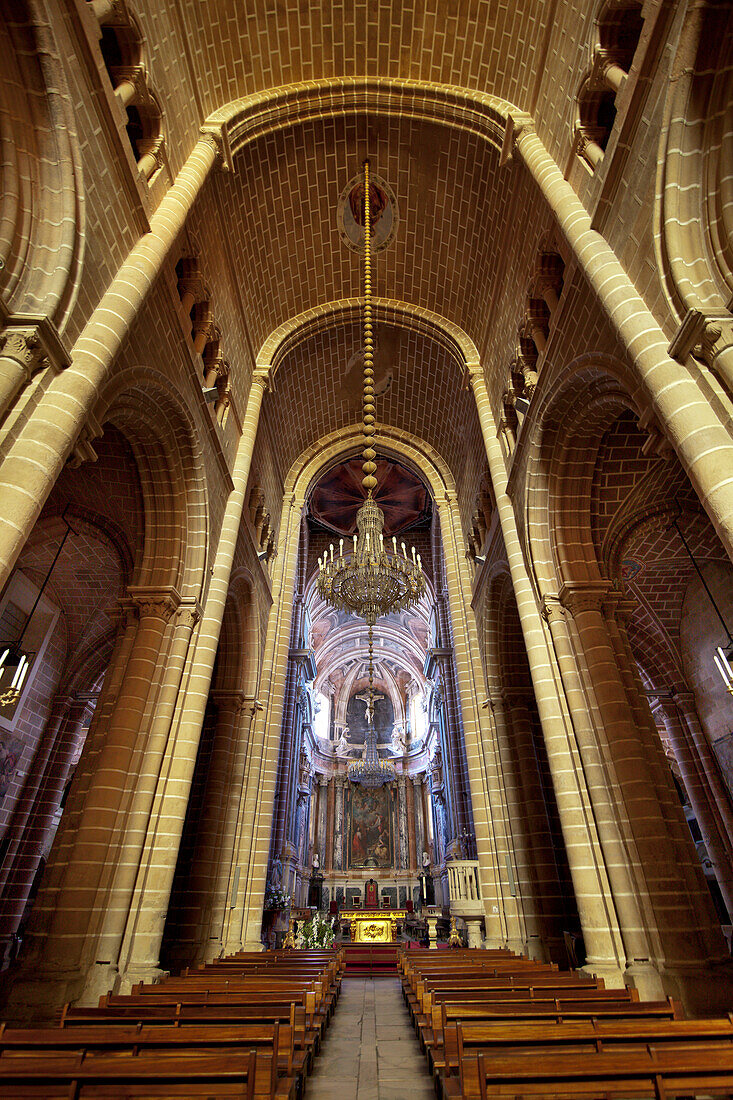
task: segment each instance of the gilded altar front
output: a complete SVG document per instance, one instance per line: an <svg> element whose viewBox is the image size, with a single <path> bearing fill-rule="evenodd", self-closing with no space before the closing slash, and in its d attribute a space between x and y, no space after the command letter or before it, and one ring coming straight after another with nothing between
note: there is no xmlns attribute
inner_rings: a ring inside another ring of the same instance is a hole
<svg viewBox="0 0 733 1100"><path fill-rule="evenodd" d="M398 921L404 920L407 914L405 909L377 910L358 910L350 909L340 911L340 919L350 922L350 934L351 942L356 943L376 944L380 943L387 944L396 942L396 926Z"/></svg>

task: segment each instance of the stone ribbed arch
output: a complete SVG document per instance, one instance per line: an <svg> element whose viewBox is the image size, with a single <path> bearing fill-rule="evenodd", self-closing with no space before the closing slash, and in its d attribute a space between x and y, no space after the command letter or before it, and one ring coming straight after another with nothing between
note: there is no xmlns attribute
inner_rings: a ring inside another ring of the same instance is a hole
<svg viewBox="0 0 733 1100"><path fill-rule="evenodd" d="M103 392L93 414L92 423L102 426L107 422L114 424L126 437L133 451L142 487L145 513L145 543L135 563L134 584L142 586L172 587L184 599L201 599L210 534L204 463L196 428L186 407L169 379L159 372L144 366L126 368L117 374Z"/></svg>
<svg viewBox="0 0 733 1100"><path fill-rule="evenodd" d="M314 120L355 114L408 116L417 120L450 126L477 135L501 152L507 118L519 110L507 101L492 95L435 82L401 80L393 78L338 77L324 80L303 82L250 95L227 104L210 114L202 129L222 136L226 160L230 167L237 154L248 144L264 136Z"/></svg>
<svg viewBox="0 0 733 1100"><path fill-rule="evenodd" d="M660 145L655 210L655 248L662 282L670 308L680 320L689 308L725 310L733 289L733 217L731 211L733 164L733 71L729 62L733 32L733 16L728 5L704 5L687 14L672 65Z"/></svg>
<svg viewBox="0 0 733 1100"><path fill-rule="evenodd" d="M599 580L600 573L591 531L590 495L594 468L602 434L624 409L631 408L638 414L640 410L633 397L624 365L608 356L588 354L576 360L555 377L552 384L537 394L537 406L531 409L531 422L524 426L532 441L524 478L515 493L524 506L517 509L534 580L540 592L555 590L565 580Z"/></svg>
<svg viewBox="0 0 733 1100"><path fill-rule="evenodd" d="M21 0L5 0L0 6L0 51L4 60L0 80L0 144L2 151L0 214L0 294L10 313L48 317L62 332L76 299L84 251L84 205L80 149L61 56L49 20L38 18L41 6Z"/></svg>
<svg viewBox="0 0 733 1100"><path fill-rule="evenodd" d="M233 571L226 602L219 647L216 690L242 692L249 697L255 697L259 676L260 636L260 625L256 602L256 587L251 572L244 568L238 568Z"/></svg>
<svg viewBox="0 0 733 1100"><path fill-rule="evenodd" d="M529 669L520 626L513 587L507 564L499 562L493 568L488 584L484 607L484 640L488 682L491 694L496 694L504 689L519 688L531 692Z"/></svg>
<svg viewBox="0 0 733 1100"><path fill-rule="evenodd" d="M363 299L349 298L322 304L289 319L273 331L263 343L257 357L257 369L267 372L274 377L280 363L292 348L313 334L333 326L361 320L363 315ZM373 314L376 320L392 324L416 331L433 339L453 355L457 368L463 373L469 368L479 369L479 356L475 344L460 326L434 312L393 299L374 297L372 301Z"/></svg>

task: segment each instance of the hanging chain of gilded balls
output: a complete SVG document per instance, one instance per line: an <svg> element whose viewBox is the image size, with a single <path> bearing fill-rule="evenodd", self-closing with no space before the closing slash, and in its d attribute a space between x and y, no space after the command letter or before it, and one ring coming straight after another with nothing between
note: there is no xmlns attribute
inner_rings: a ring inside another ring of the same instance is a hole
<svg viewBox="0 0 733 1100"><path fill-rule="evenodd" d="M374 475L376 470L374 442L376 433L375 417L376 407L374 401L374 355L373 322L371 292L371 209L369 160L364 160L364 240L365 250L364 273L364 375L363 398L363 428L364 444L362 469L364 474L362 484L367 493L367 497L371 498L378 483Z"/></svg>

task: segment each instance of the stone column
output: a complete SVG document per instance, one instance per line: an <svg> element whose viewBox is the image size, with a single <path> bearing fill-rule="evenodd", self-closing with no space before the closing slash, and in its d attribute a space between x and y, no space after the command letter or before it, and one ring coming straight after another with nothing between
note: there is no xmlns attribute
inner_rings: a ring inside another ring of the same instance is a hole
<svg viewBox="0 0 733 1100"><path fill-rule="evenodd" d="M511 861L515 890L519 900L521 916L518 942L509 943L510 948L520 953L528 951L530 944L544 939L541 918L541 892L537 887L529 823L534 821L538 808L534 799L528 799L521 773L527 770L527 735L531 736L519 712L520 703L515 692L506 691L488 701L494 718L501 760L502 784L510 826L511 848L506 857Z"/></svg>
<svg viewBox="0 0 733 1100"><path fill-rule="evenodd" d="M506 860L508 848L508 824L504 811L495 731L481 704L487 693L484 669L478 654L479 648L475 617L471 608L471 579L464 552L460 513L456 500L446 494L445 498L436 502L445 555L446 583L449 597L456 667L456 680L463 724L468 776L474 820L482 899L484 903L487 946L492 947L506 943L509 936L517 936L518 909L516 898L511 895Z"/></svg>
<svg viewBox="0 0 733 1100"><path fill-rule="evenodd" d="M661 714L680 773L699 827L729 914L733 920L733 852L728 841L727 833L721 831L719 816L716 811L701 763L685 722L681 715L677 700L658 697L657 707Z"/></svg>
<svg viewBox="0 0 733 1100"><path fill-rule="evenodd" d="M50 759L55 751L58 739L62 736L68 720L73 701L73 695L59 694L53 700L50 714L45 725L19 798L5 833L6 851L0 875L0 893L5 894L6 883L11 876L16 855L23 838L29 817L33 814L45 776ZM3 934L3 917L0 913L0 935Z"/></svg>
<svg viewBox="0 0 733 1100"><path fill-rule="evenodd" d="M294 495L284 502L279 529L279 546L283 548L276 558L273 574L273 604L268 625L262 668L261 681L266 699L265 709L255 725L238 838L240 860L247 870L245 888L246 908L243 914L234 914L234 919L242 920L242 942L248 950L257 950L260 944L260 932L267 866L271 836L278 752L282 728L283 706L293 608L293 596L297 579L298 538L305 500L300 496Z"/></svg>
<svg viewBox="0 0 733 1100"><path fill-rule="evenodd" d="M623 985L626 957L609 891L607 876L584 773L580 766L574 729L557 689L557 671L551 660L544 628L524 561L512 504L507 494L507 475L482 371L476 364L470 372L504 542L537 705L546 746L549 765L588 958L587 970L603 977L609 985Z"/></svg>
<svg viewBox="0 0 733 1100"><path fill-rule="evenodd" d="M130 605L135 607L139 621L117 700L107 722L104 739L85 796L52 909L46 912L45 938L39 940L30 981L47 983L49 1003L59 994L63 1000L75 999L87 988L92 999L97 996L97 977L103 973L105 990L116 980L119 946L130 903L122 883L129 865L139 858L140 838L135 829L136 788L145 785L146 741L140 736L165 675L171 620L179 601L174 590L131 590Z"/></svg>
<svg viewBox="0 0 733 1100"><path fill-rule="evenodd" d="M0 522L0 586L5 584L43 506L83 428L107 378L115 358L172 249L192 207L210 173L219 151L216 136L207 133L199 140L172 187L168 191L150 221L150 229L133 248L95 310L73 349L72 363L55 378L35 408L0 466L0 494L4 502ZM13 387L6 381L5 400Z"/></svg>
<svg viewBox="0 0 733 1100"><path fill-rule="evenodd" d="M405 776L399 776L397 780L398 802L399 840L399 863L398 865L400 869L408 869L409 865L408 828L407 808L406 781Z"/></svg>
<svg viewBox="0 0 733 1100"><path fill-rule="evenodd" d="M248 700L242 691L213 690L211 696L217 707L216 722L194 855L183 902L184 912L178 922L179 933L183 948L176 961L180 963L214 959L221 951L221 923L228 887L232 852L226 843L226 827L236 809L239 797L236 780L242 769L236 766L237 755L241 757L240 746Z"/></svg>
<svg viewBox="0 0 733 1100"><path fill-rule="evenodd" d="M180 697L181 686L195 629L200 620L200 610L197 604L189 601L176 609L172 623L172 634L164 666L163 680L155 701L154 715L149 720L144 756L127 818L125 837L126 857L115 876L99 946L100 953L118 959L119 987L124 992L133 982L159 977L157 954L151 959L142 945L147 933L146 898L139 882L139 870L144 850L154 845L165 822L156 811L157 795L168 779L167 757L172 722ZM119 914L118 919L113 916L115 907Z"/></svg>
<svg viewBox="0 0 733 1100"><path fill-rule="evenodd" d="M344 836L344 801L345 787L348 782L345 776L338 775L334 777L335 795L334 828L333 859L333 870L342 872L344 864L343 856Z"/></svg>
<svg viewBox="0 0 733 1100"><path fill-rule="evenodd" d="M267 375L256 370L253 377L232 476L234 487L227 502L221 528L211 577L186 684L185 707L179 705L175 728L169 748L168 771L160 796L157 820L165 822L167 845L147 844L138 879L139 904L148 914L145 930L135 931L136 945L129 948L130 964L155 968L160 948L200 737L208 698L238 534L243 510L252 452L263 396L267 386ZM254 701L255 710L262 708Z"/></svg>
<svg viewBox="0 0 733 1100"><path fill-rule="evenodd" d="M679 992L689 1002L694 993L688 986L685 973L695 961L700 968L723 951L722 934L717 930L721 942L716 945L714 933L717 922L708 892L701 882L701 871L690 839L683 845L669 816L670 805L662 807L657 786L661 778L650 768L646 740L649 731L636 719L625 688L609 628L602 610L608 582L563 584L560 600L570 611L586 685L586 693L594 710L596 737L601 748L616 820L620 823L631 876L629 904L638 905L638 917L622 927L631 963L626 973L647 996L657 996L669 988L670 981L680 980Z"/></svg>
<svg viewBox="0 0 733 1100"><path fill-rule="evenodd" d="M317 774L318 796L317 822L314 846L320 857L322 867L325 863L327 844L327 811L329 780L327 776L321 773Z"/></svg>
<svg viewBox="0 0 733 1100"><path fill-rule="evenodd" d="M733 441L726 426L718 417L712 404L697 382L696 372L671 359L668 350L669 342L603 236L592 228L591 218L537 135L530 117L521 115L511 121L517 150L543 196L610 326L626 351L641 385L729 555L733 559L733 482L729 476L733 465Z"/></svg>
<svg viewBox="0 0 733 1100"><path fill-rule="evenodd" d="M413 870L418 866L418 860L416 844L416 803L414 785L416 780L408 778L406 787L407 813L408 860L408 869Z"/></svg>
<svg viewBox="0 0 733 1100"><path fill-rule="evenodd" d="M327 812L327 822L325 856L325 869L329 872L333 870L333 858L335 815L335 783L332 777L328 785Z"/></svg>
<svg viewBox="0 0 733 1100"><path fill-rule="evenodd" d="M729 793L720 773L719 767L707 737L702 728L699 718L694 693L690 692L678 692L673 697L686 726L710 794L710 800L720 824L721 835L725 838L726 846L729 850L733 849L733 810Z"/></svg>

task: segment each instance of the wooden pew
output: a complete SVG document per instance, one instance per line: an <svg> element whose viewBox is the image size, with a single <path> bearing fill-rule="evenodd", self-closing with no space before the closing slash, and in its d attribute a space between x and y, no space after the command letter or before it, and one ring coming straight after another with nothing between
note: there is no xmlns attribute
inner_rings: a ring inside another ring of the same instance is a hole
<svg viewBox="0 0 733 1100"><path fill-rule="evenodd" d="M214 1097L245 1096L253 1100L295 1100L311 1067L318 1034L325 1029L341 982L342 960L334 952L305 958L301 967L295 953L290 958L259 956L258 961L240 960L238 966L216 966L148 986L137 986L130 995L104 995L96 1008L66 1006L59 1028L16 1030L0 1025L0 1097L135 1097Z"/></svg>
<svg viewBox="0 0 733 1100"><path fill-rule="evenodd" d="M704 1044L686 1049L647 1048L630 1053L595 1052L586 1054L554 1055L540 1058L524 1055L507 1055L495 1058L482 1054L463 1060L459 1091L452 1094L466 1100L488 1100L495 1097L508 1097L535 1100L562 1097L568 1100L594 1100L616 1097L653 1098L657 1100L671 1100L678 1097L730 1097L733 1093L733 1046L727 1041L723 1044Z"/></svg>
<svg viewBox="0 0 733 1100"><path fill-rule="evenodd" d="M485 1100L489 1097L540 1098L654 1097L658 1100L678 1096L733 1097L733 1017L704 1021L682 1019L680 1007L674 1001L642 1003L634 989L605 989L602 982L577 974L566 974L528 960L506 959L496 962L458 951L450 958L404 953L400 967L404 991L431 1061L440 1094L447 1099Z"/></svg>
<svg viewBox="0 0 733 1100"><path fill-rule="evenodd" d="M612 1053L634 1052L640 1048L668 1049L692 1046L700 1049L700 1044L730 1045L733 1041L733 1017L726 1018L702 1020L667 1020L645 1016L634 1020L626 1018L618 1020L600 1019L523 1023L513 1019L509 1021L452 1022L445 1027L443 1049L433 1063L433 1073L440 1078L444 1096L451 1096L455 1094L446 1078L460 1078L461 1061L483 1053L491 1058L519 1054L542 1059L549 1054L573 1055L606 1051Z"/></svg>

